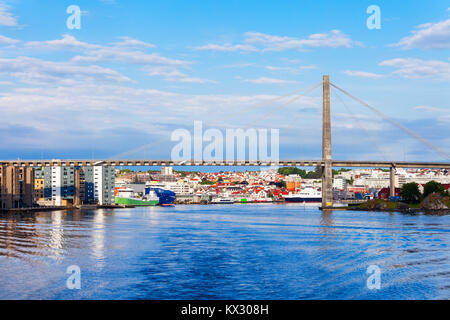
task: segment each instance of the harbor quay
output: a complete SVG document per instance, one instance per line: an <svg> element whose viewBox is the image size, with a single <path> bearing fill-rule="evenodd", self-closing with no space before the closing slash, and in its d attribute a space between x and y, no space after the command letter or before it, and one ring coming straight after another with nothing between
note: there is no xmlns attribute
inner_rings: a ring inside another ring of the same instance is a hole
<svg viewBox="0 0 450 320"><path fill-rule="evenodd" d="M322 167L318 166L307 170L295 167L283 167L279 168L263 167L259 170L227 171L223 168L217 167L206 172L198 171L183 171L169 166L145 171L99 165L97 166L76 166L32 167L0 166L0 210L13 212L20 211L33 212L34 209L57 210L68 208L120 207L189 204L280 203L310 203L319 205L322 201ZM410 183L417 184L419 191L423 193L426 184L432 181L440 184L446 193L450 188L450 175L448 169L417 169L411 168L397 169L393 178L390 170L374 168L370 169L362 168L354 169L343 168L332 171L332 192L333 202L338 205L345 205L364 202L368 200L401 201L401 188ZM390 187L392 183L396 188L391 192Z"/></svg>

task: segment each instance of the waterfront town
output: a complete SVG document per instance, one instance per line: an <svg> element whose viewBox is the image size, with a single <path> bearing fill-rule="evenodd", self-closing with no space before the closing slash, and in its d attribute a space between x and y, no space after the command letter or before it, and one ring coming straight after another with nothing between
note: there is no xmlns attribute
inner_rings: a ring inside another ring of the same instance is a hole
<svg viewBox="0 0 450 320"><path fill-rule="evenodd" d="M288 201L303 191L314 192L319 196L316 202L320 202L321 192L321 168L316 168L308 171L297 168L271 168L254 171L219 171L215 172L185 171L178 171L170 167L164 167L160 170L136 171L127 169L104 166L70 167L45 167L39 168L8 166L0 166L0 208L4 210L39 207L49 207L115 206L115 199L122 190L130 190L135 198L144 195L146 187L159 188L172 191L176 197L175 204L279 202ZM369 199L388 199L390 194L390 178L388 170L376 169L359 169L351 170L343 168L339 170L333 170L333 200L339 202L363 201ZM432 169L397 169L395 176L395 195L399 196L400 188L407 183L415 182L422 192L426 182L435 181L443 185L444 189L450 190L450 174L448 170ZM303 200L295 202L309 202Z"/></svg>

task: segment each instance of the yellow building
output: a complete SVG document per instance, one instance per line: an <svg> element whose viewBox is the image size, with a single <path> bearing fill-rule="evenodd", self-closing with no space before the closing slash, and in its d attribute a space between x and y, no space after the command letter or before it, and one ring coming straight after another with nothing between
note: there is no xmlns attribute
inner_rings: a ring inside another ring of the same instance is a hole
<svg viewBox="0 0 450 320"><path fill-rule="evenodd" d="M44 184L45 179L43 178L36 178L35 181L34 186L35 194L34 198L36 203L42 201L40 202L45 201L44 190L45 189Z"/></svg>

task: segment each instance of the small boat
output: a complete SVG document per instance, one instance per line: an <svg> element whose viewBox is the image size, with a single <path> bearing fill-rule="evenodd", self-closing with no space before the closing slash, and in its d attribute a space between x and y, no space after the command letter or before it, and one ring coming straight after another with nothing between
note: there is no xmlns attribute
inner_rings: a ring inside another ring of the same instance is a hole
<svg viewBox="0 0 450 320"><path fill-rule="evenodd" d="M171 207L176 206L172 203L168 204L160 204L160 206L165 207Z"/></svg>
<svg viewBox="0 0 450 320"><path fill-rule="evenodd" d="M228 197L218 197L211 200L212 205L213 204L233 204L235 201L235 199Z"/></svg>

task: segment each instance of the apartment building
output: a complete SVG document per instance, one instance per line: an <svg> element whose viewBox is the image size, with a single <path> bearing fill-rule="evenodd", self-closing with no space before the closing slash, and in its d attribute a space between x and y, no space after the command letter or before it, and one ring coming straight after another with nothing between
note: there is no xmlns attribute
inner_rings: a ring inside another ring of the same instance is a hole
<svg viewBox="0 0 450 320"><path fill-rule="evenodd" d="M23 208L32 207L34 203L34 177L33 168L27 168L11 166L0 166L0 208L2 209Z"/></svg>
<svg viewBox="0 0 450 320"><path fill-rule="evenodd" d="M103 205L108 205L114 203L115 179L115 167L99 166L95 166L93 170L93 182L94 198L98 204Z"/></svg>
<svg viewBox="0 0 450 320"><path fill-rule="evenodd" d="M56 205L61 206L87 204L96 204L105 205L114 203L115 168L111 167L96 166L94 167L58 167L49 167L37 168L35 171L35 186L40 187L35 190L35 201L41 205Z"/></svg>

